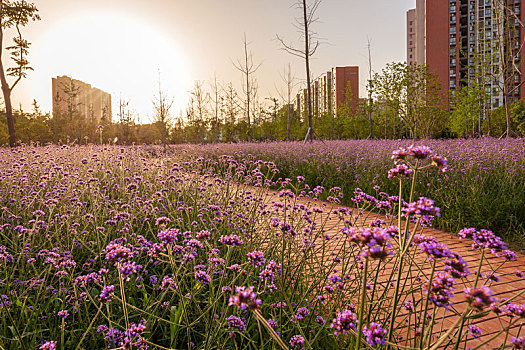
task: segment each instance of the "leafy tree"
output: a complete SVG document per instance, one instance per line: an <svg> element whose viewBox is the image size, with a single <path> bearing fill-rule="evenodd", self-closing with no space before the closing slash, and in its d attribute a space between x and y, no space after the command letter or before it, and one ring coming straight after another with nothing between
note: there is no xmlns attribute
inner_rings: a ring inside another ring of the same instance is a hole
<svg viewBox="0 0 525 350"><path fill-rule="evenodd" d="M485 96L483 87L475 82L471 82L468 86L463 87L451 98L453 107L451 114L450 125L450 130L459 136L466 137L476 135L479 117L483 110L483 104Z"/></svg>
<svg viewBox="0 0 525 350"><path fill-rule="evenodd" d="M21 33L21 27L25 26L31 21L40 20L36 6L23 0L19 1L0 0L0 81L4 99L9 138L9 145L12 147L16 146L16 140L15 123L11 99L11 93L21 79L26 77L28 71L33 70L29 65L27 58L30 43L24 39ZM13 40L13 45L6 48L10 52L14 67L10 67L6 69L3 56L3 47L4 35L9 28L16 28L16 34ZM8 75L15 79L10 85L7 80Z"/></svg>
<svg viewBox="0 0 525 350"><path fill-rule="evenodd" d="M525 135L525 99L520 99L513 104L511 108L511 116L513 124L514 124L521 134L521 135Z"/></svg>
<svg viewBox="0 0 525 350"><path fill-rule="evenodd" d="M421 137L431 137L433 132L436 131L443 122L440 118L436 118L436 114L442 117L446 115L443 111L445 105L439 81L436 75L430 72L426 65L408 65L405 63L395 63L389 63L380 73L376 73L372 82L375 90L374 93L377 99L381 101L402 121L404 126L408 129L410 137L414 139Z"/></svg>

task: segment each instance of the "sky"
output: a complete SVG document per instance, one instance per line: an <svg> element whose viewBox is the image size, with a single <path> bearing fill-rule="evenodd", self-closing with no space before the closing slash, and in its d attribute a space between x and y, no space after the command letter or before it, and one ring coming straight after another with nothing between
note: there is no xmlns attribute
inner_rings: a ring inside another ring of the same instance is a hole
<svg viewBox="0 0 525 350"><path fill-rule="evenodd" d="M258 84L260 97L278 97L277 89L284 90L284 84L281 77L286 66L290 63L297 80L298 87L305 82L304 61L283 51L276 38L277 34L291 44L301 45L299 33L292 23L301 14L295 6L297 0L33 0L39 10L41 21L29 23L23 30L24 37L31 42L29 61L34 70L13 91L13 104L29 111L35 98L43 111L51 111L51 77L66 75L83 81L112 94L114 121L120 99L127 101L135 113L137 122L146 123L152 120L154 95L160 79L162 89L174 98L173 112L177 114L186 108L195 80L202 81L207 88L214 76L224 85L230 82L241 92L242 75L232 64L243 57L242 39L245 33L254 62L261 65L255 74ZM360 94L364 97L368 73L368 38L371 43L372 68L378 72L389 62L406 60L406 10L415 7L415 0L323 0L317 12L318 21L312 28L323 40L311 62L312 75L316 77L336 66L360 66ZM8 32L3 47L9 46L13 32Z"/></svg>

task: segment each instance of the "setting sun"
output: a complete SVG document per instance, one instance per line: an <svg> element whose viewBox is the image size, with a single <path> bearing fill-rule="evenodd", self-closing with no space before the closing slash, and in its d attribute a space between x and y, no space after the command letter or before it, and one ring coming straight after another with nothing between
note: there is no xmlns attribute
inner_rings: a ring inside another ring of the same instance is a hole
<svg viewBox="0 0 525 350"><path fill-rule="evenodd" d="M32 58L47 68L37 70L33 73L36 79L40 74L47 74L51 71L58 75L69 75L74 78L87 81L94 86L113 94L113 111L118 112L119 95L123 100L130 101L130 108L136 111L140 118L137 122L149 122L151 117L153 92L157 89L160 70L162 86L175 100L176 104L184 104L187 92L191 88L190 73L191 67L185 56L184 52L170 36L158 29L153 25L133 16L114 13L99 14L95 13L88 13L56 23L52 30L45 36L43 41L36 43ZM50 85L46 85L44 93L49 96ZM118 118L117 113L113 113L114 121ZM57 42L57 37L62 39Z"/></svg>

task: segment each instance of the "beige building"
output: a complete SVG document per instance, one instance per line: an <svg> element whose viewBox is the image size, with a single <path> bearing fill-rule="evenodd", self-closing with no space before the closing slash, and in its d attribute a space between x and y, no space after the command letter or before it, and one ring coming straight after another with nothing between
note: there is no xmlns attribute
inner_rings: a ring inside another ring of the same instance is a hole
<svg viewBox="0 0 525 350"><path fill-rule="evenodd" d="M60 114L67 115L75 113L85 118L94 123L99 123L103 118L110 122L112 117L111 102L111 95L99 89L92 87L91 85L67 76L60 77L52 78L52 88L53 114L62 113Z"/></svg>

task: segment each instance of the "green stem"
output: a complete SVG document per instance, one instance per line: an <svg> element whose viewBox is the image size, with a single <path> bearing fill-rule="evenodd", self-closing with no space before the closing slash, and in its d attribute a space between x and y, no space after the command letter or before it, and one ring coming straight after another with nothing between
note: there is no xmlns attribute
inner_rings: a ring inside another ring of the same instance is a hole
<svg viewBox="0 0 525 350"><path fill-rule="evenodd" d="M357 337L355 345L355 350L360 349L361 341L361 337L363 326L363 319L366 300L366 294L367 274L369 258L366 256L363 272L363 276L361 290L359 309L358 318L358 326Z"/></svg>
<svg viewBox="0 0 525 350"><path fill-rule="evenodd" d="M481 272L482 263L484 259L485 251L484 247L481 250L481 257L478 265L478 269L476 272L476 277L474 285L474 288L477 288L477 286ZM454 347L454 350L458 349L461 342L463 329L464 327L465 322L465 318L463 318L460 325L459 330L458 337L456 341L456 343Z"/></svg>
<svg viewBox="0 0 525 350"><path fill-rule="evenodd" d="M422 315L421 316L421 324L422 322L420 337L421 335L420 342L420 347L422 350L424 341L425 336L424 336L426 316L428 309L429 302L430 296L430 292L432 285L432 281L434 276L436 263L436 262L435 258L432 263L431 273L427 289L427 296L426 298L424 311Z"/></svg>

